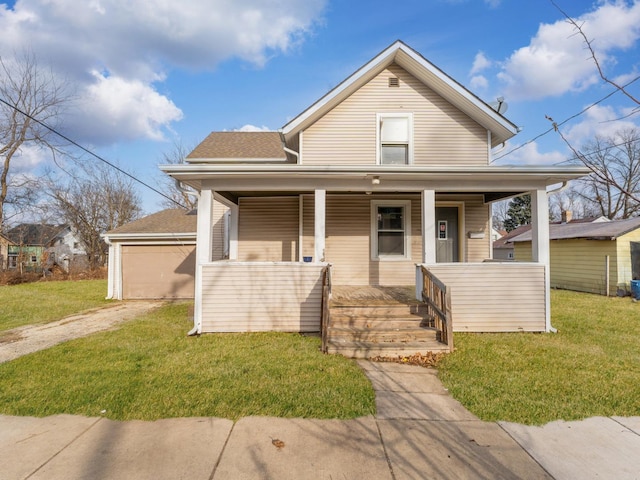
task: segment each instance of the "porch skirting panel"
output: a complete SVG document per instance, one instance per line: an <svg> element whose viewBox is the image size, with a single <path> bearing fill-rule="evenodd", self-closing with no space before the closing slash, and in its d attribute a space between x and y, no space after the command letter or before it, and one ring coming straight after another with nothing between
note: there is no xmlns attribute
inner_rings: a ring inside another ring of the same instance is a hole
<svg viewBox="0 0 640 480"><path fill-rule="evenodd" d="M241 262L225 261L202 265L202 332L238 332L261 331L316 332L320 330L322 294L322 274L325 264L289 262Z"/></svg>
<svg viewBox="0 0 640 480"><path fill-rule="evenodd" d="M425 265L434 275L451 289L452 321L453 331L466 332L502 332L515 331L544 332L546 325L546 303L545 268L543 264L510 262L506 263L441 264Z"/></svg>

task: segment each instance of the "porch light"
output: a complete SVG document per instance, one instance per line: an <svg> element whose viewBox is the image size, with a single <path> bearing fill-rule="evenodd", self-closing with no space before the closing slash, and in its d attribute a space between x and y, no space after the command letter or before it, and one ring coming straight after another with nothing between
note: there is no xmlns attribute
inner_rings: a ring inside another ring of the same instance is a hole
<svg viewBox="0 0 640 480"><path fill-rule="evenodd" d="M378 176L373 176L372 180L371 181L372 185L379 185L380 183L380 177Z"/></svg>

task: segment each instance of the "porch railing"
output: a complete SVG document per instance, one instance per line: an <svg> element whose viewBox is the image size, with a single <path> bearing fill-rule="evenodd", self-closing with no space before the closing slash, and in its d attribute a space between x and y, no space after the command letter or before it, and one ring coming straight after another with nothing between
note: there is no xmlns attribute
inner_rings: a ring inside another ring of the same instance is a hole
<svg viewBox="0 0 640 480"><path fill-rule="evenodd" d="M327 334L330 320L329 305L331 297L332 280L331 277L331 266L330 264L325 267L323 274L322 291L321 326L322 352L327 353Z"/></svg>
<svg viewBox="0 0 640 480"><path fill-rule="evenodd" d="M428 305L428 312L434 320L434 325L440 334L440 341L448 346L449 351L453 351L453 333L451 309L451 290L431 272L425 267L421 265L422 279L422 301Z"/></svg>

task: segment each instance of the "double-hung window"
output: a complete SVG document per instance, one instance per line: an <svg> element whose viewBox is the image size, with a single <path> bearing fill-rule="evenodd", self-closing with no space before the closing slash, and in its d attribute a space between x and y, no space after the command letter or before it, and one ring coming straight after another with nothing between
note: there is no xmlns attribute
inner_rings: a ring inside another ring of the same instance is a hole
<svg viewBox="0 0 640 480"><path fill-rule="evenodd" d="M372 259L377 260L382 259L399 260L410 259L410 201L384 201L373 200L371 206L372 217L371 222L372 231L371 235Z"/></svg>
<svg viewBox="0 0 640 480"><path fill-rule="evenodd" d="M377 116L378 126L377 130L378 146L378 163L382 165L403 165L412 163L412 157L413 153L412 144L413 119L411 113L379 113Z"/></svg>

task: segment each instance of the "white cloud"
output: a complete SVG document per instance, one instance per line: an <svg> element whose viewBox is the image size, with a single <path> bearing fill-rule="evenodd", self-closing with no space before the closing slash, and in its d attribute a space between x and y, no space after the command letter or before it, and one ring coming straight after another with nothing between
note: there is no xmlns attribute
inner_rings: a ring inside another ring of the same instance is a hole
<svg viewBox="0 0 640 480"><path fill-rule="evenodd" d="M477 74L487 69L492 65L492 61L485 56L484 52L481 51L476 54L470 73L472 76Z"/></svg>
<svg viewBox="0 0 640 480"><path fill-rule="evenodd" d="M29 174L40 165L44 163L50 156L49 152L44 150L35 144L24 144L16 153L12 158L11 169L12 173L15 175Z"/></svg>
<svg viewBox="0 0 640 480"><path fill-rule="evenodd" d="M535 141L525 145L502 159L496 161L496 165L526 165L537 166L554 165L564 161L568 158L565 152L553 151L544 153L539 151L539 146ZM505 153L517 147L508 142L503 153ZM503 152L494 152L494 157L499 157Z"/></svg>
<svg viewBox="0 0 640 480"><path fill-rule="evenodd" d="M233 131L248 132L267 132L274 131L268 127L264 126L259 127L249 124L247 124Z"/></svg>
<svg viewBox="0 0 640 480"><path fill-rule="evenodd" d="M518 49L504 62L502 70L497 76L505 83L507 97L513 99L538 99L551 96L558 96L570 91L580 91L599 81L594 61L589 58L582 38L568 22L563 19L551 24L542 24L528 46ZM640 37L640 1L630 5L621 1L612 2L608 1L600 4L598 8L577 18L577 22L590 40L600 63L604 67L615 62L615 50L628 48L637 42Z"/></svg>
<svg viewBox="0 0 640 480"><path fill-rule="evenodd" d="M482 75L476 75L471 78L470 83L470 87L474 90L479 90L486 89L488 86L488 81L486 77Z"/></svg>
<svg viewBox="0 0 640 480"><path fill-rule="evenodd" d="M182 118L182 111L166 97L160 94L149 85L139 80L130 80L120 77L107 77L94 70L93 74L95 81L86 85L83 91L79 93L81 99L78 110L75 115L69 117L65 125L65 129L70 129L92 143L143 138L158 140L163 139L163 127Z"/></svg>
<svg viewBox="0 0 640 480"><path fill-rule="evenodd" d="M626 111L619 112L612 107L608 106L594 106L583 115L580 122L563 130L563 134L574 147L580 149L585 144L593 140L596 136L605 137L611 137L615 138L616 132L626 128L638 128L638 126L628 119L622 119L625 115Z"/></svg>
<svg viewBox="0 0 640 480"><path fill-rule="evenodd" d="M73 123L78 126L91 122L83 131L96 143L111 141L123 132L128 132L128 138L141 137L156 139L175 121L181 118L181 112L165 95L159 92L158 85L172 69L212 70L223 60L234 56L262 67L272 55L293 49L311 30L321 15L327 0L270 0L192 0L188 2L172 2L165 0L149 0L145 2L126 2L119 0L18 0L13 7L0 4L1 55L6 57L27 47L33 51L42 63L51 63L56 72L76 85L81 104L77 107L81 114Z"/></svg>

